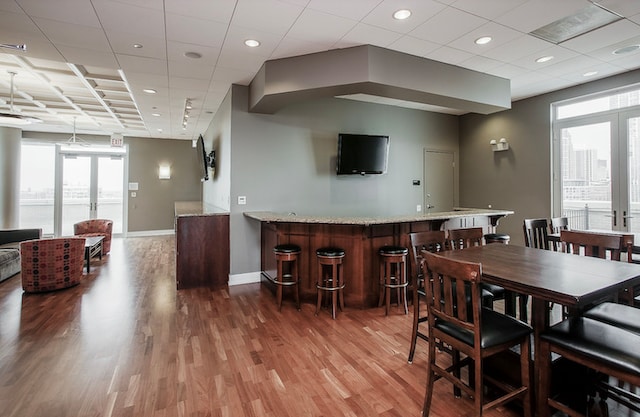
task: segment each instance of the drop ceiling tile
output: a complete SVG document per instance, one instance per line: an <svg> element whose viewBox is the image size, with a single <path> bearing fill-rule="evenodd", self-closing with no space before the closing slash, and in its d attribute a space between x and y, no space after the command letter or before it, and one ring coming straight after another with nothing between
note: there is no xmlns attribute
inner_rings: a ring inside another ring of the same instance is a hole
<svg viewBox="0 0 640 417"><path fill-rule="evenodd" d="M440 45L424 40L405 35L389 45L390 48L409 54L422 57L426 56L429 53L434 51L440 47Z"/></svg>
<svg viewBox="0 0 640 417"><path fill-rule="evenodd" d="M237 3L231 24L246 27L254 28L258 30L282 36L286 34L304 9L299 6L277 0L244 0Z"/></svg>
<svg viewBox="0 0 640 417"><path fill-rule="evenodd" d="M485 19L492 20L501 15L502 15L527 1L528 0L511 0L507 1L503 0L484 0L480 1L476 0L454 0L451 4L451 6L471 14L485 18Z"/></svg>
<svg viewBox="0 0 640 417"><path fill-rule="evenodd" d="M425 22L409 33L409 35L417 38L444 45L487 23L489 21L474 15L452 8L447 8Z"/></svg>
<svg viewBox="0 0 640 417"><path fill-rule="evenodd" d="M328 43L312 42L296 39L288 36L283 38L273 52L269 59L277 59L301 55L329 50L334 43L335 42Z"/></svg>
<svg viewBox="0 0 640 417"><path fill-rule="evenodd" d="M112 1L101 0L93 2L100 19L100 24L108 31L116 30L134 34L163 39L165 37L164 28L165 17L162 11L149 8Z"/></svg>
<svg viewBox="0 0 640 417"><path fill-rule="evenodd" d="M66 61L72 63L91 65L105 67L117 68L119 65L113 53L106 51L97 51L90 49L81 48L59 44L58 48Z"/></svg>
<svg viewBox="0 0 640 417"><path fill-rule="evenodd" d="M312 0L308 2L307 8L329 14L346 18L351 20L360 21L366 17L380 2L380 0L353 0L349 1L339 0Z"/></svg>
<svg viewBox="0 0 640 417"><path fill-rule="evenodd" d="M248 54L243 51L227 50L222 50L220 56L217 66L228 68L234 68L241 71L244 70L255 74L260 68L264 62L264 58L258 55Z"/></svg>
<svg viewBox="0 0 640 417"><path fill-rule="evenodd" d="M626 54L621 55L617 55L612 52L616 50L625 47L636 45L640 45L640 34L623 41L611 44L597 50L592 51L586 54L594 58L599 59L605 62L612 62L622 57L626 56ZM630 55L635 55L640 63L640 48L629 54Z"/></svg>
<svg viewBox="0 0 640 417"><path fill-rule="evenodd" d="M262 57L264 60L272 54L280 41L281 37L268 32L263 31L248 27L241 26L233 24L229 28L225 38L225 44L220 52L225 52L232 51L236 53L245 54ZM258 40L261 44L257 47L249 47L244 44L245 41L251 39Z"/></svg>
<svg viewBox="0 0 640 417"><path fill-rule="evenodd" d="M166 44L169 62L178 62L186 66L194 65L199 66L209 66L212 70L215 65L219 56L220 51L220 47L209 47L205 46L173 41L168 41ZM185 55L188 52L195 52L200 54L201 58L190 58Z"/></svg>
<svg viewBox="0 0 640 417"><path fill-rule="evenodd" d="M228 26L226 24L204 19L190 17L173 14L167 14L166 19L166 37L168 41L174 41L212 47L222 47Z"/></svg>
<svg viewBox="0 0 640 417"><path fill-rule="evenodd" d="M117 54L116 56L121 67L127 74L130 72L143 73L167 76L167 66L165 61L157 59Z"/></svg>
<svg viewBox="0 0 640 417"><path fill-rule="evenodd" d="M102 29L93 27L45 19L35 19L35 22L45 35L52 43L81 48L92 49L99 51L110 51L110 47Z"/></svg>
<svg viewBox="0 0 640 417"><path fill-rule="evenodd" d="M433 51L427 54L426 57L427 58L437 61L454 65L457 65L466 60L471 58L474 55L468 52L444 46Z"/></svg>
<svg viewBox="0 0 640 417"><path fill-rule="evenodd" d="M384 0L360 22L372 25L403 34L407 34L423 23L443 10L447 6L432 0L414 0L404 1L400 4L395 0ZM412 14L407 20L398 20L393 18L393 13L401 8L411 10Z"/></svg>
<svg viewBox="0 0 640 417"><path fill-rule="evenodd" d="M554 65L565 60L577 57L579 54L561 46L553 45L549 47L532 54L512 61L513 64L531 70L539 70L549 66ZM537 59L545 56L553 56L552 60L542 63L535 62Z"/></svg>
<svg viewBox="0 0 640 417"><path fill-rule="evenodd" d="M636 14L640 14L640 2L636 1L624 0L596 0L593 2L599 5L624 17L628 17Z"/></svg>
<svg viewBox="0 0 640 417"><path fill-rule="evenodd" d="M97 17L92 4L93 3L82 0L60 0L52 1L30 0L17 0L17 2L24 11L29 15L36 18L44 18L57 21L75 24L81 21L84 26L89 26L97 28L101 27L100 22Z"/></svg>
<svg viewBox="0 0 640 417"><path fill-rule="evenodd" d="M206 17L210 20L222 23L228 22L233 15L236 4L236 0L218 0L214 1L208 0L164 0L164 7L167 13L200 18Z"/></svg>
<svg viewBox="0 0 640 417"><path fill-rule="evenodd" d="M398 33L378 27L359 23L340 40L335 46L340 47L344 45L356 45L369 44L382 47L386 47L400 38L402 35Z"/></svg>
<svg viewBox="0 0 640 417"><path fill-rule="evenodd" d="M449 43L448 46L476 54L482 54L492 49L499 48L505 44L523 36L522 33L505 26L493 22L489 22L469 32ZM492 37L492 41L484 45L479 45L475 43L475 39L487 36Z"/></svg>
<svg viewBox="0 0 640 417"><path fill-rule="evenodd" d="M572 75L578 74L582 74L587 71L592 67L599 65L601 61L595 59L584 55L578 55L578 56L541 68L539 71L546 74L557 77L565 78Z"/></svg>
<svg viewBox="0 0 640 417"><path fill-rule="evenodd" d="M248 69L240 70L238 68L228 67L221 65L217 65L213 76L212 81L218 81L227 83L231 84L248 85L254 77L256 72Z"/></svg>
<svg viewBox="0 0 640 417"><path fill-rule="evenodd" d="M107 30L106 33L113 51L118 54L129 55L151 58L163 59L167 59L167 41L163 38L156 38L144 35L130 33L117 30ZM142 45L142 48L135 48L134 44Z"/></svg>
<svg viewBox="0 0 640 417"><path fill-rule="evenodd" d="M584 76L584 70L577 71L569 73L563 75L562 78L573 81L577 83L583 83L587 81L591 81L609 76L625 71L625 69L619 66L614 65L607 63L599 63L593 65L589 67L589 71L597 72L596 74L589 76Z"/></svg>
<svg viewBox="0 0 640 417"><path fill-rule="evenodd" d="M358 23L356 21L314 10L306 9L296 21L287 34L289 38L329 44L332 45L339 40Z"/></svg>
<svg viewBox="0 0 640 417"><path fill-rule="evenodd" d="M538 53L538 52L549 48L549 43L533 36L529 35L522 35L497 47L486 51L482 54L487 57L505 62L512 62L515 60Z"/></svg>
<svg viewBox="0 0 640 417"><path fill-rule="evenodd" d="M177 76L171 78L171 82L170 87L171 89L199 91L205 92L208 89L209 81L208 79L196 79Z"/></svg>
<svg viewBox="0 0 640 417"><path fill-rule="evenodd" d="M481 56L475 55L466 60L462 61L460 65L466 68L481 72L486 72L492 69L499 67L504 64L502 62Z"/></svg>
<svg viewBox="0 0 640 417"><path fill-rule="evenodd" d="M509 64L503 64L489 70L485 72L489 74L497 76L503 78L509 79L526 74L529 70L515 65Z"/></svg>

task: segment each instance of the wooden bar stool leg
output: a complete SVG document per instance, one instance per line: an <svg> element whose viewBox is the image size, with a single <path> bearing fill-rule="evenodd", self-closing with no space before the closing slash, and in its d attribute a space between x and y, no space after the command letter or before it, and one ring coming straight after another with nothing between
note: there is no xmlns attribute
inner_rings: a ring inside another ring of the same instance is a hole
<svg viewBox="0 0 640 417"><path fill-rule="evenodd" d="M388 286L390 286L392 282L391 279L392 279L391 274L392 270L391 269L391 263L387 262L385 262L385 281ZM391 291L390 287L386 287L388 288L385 288L386 297L385 304L385 315L389 314L390 305Z"/></svg>
<svg viewBox="0 0 640 417"><path fill-rule="evenodd" d="M332 293L332 318L335 319L336 317L336 312L338 301L338 269L336 264L334 263L332 266L332 284L333 290L331 291Z"/></svg>
<svg viewBox="0 0 640 417"><path fill-rule="evenodd" d="M398 289L402 291L402 298L404 309L404 315L408 314L407 293L407 285L406 267L406 263L403 261L400 266L401 269L400 274L401 278L400 283L402 287Z"/></svg>
<svg viewBox="0 0 640 417"><path fill-rule="evenodd" d="M324 291L319 287L322 287L324 282L323 273L324 269L322 264L318 264L318 270L317 291L317 302L315 315L317 316L319 313L321 308L322 298Z"/></svg>
<svg viewBox="0 0 640 417"><path fill-rule="evenodd" d="M343 267L341 262L338 266L338 271L339 283L338 281L339 291L338 289L340 304L340 310L343 311L344 309L344 294L343 290L344 288Z"/></svg>
<svg viewBox="0 0 640 417"><path fill-rule="evenodd" d="M387 290L386 285L386 275L385 273L386 269L385 262L381 259L380 258L379 267L379 277L380 283L379 287L380 289L380 293L378 307L380 307L384 304L385 294Z"/></svg>
<svg viewBox="0 0 640 417"><path fill-rule="evenodd" d="M300 310L300 306L299 283L299 273L298 260L296 257L293 261L291 268L292 280L296 283L294 284L295 288L295 298L297 310Z"/></svg>
<svg viewBox="0 0 640 417"><path fill-rule="evenodd" d="M283 292L283 286L281 285L277 285L276 292L276 296L278 311L281 311ZM277 261L277 275L278 279L282 279L283 273L283 262L280 258Z"/></svg>

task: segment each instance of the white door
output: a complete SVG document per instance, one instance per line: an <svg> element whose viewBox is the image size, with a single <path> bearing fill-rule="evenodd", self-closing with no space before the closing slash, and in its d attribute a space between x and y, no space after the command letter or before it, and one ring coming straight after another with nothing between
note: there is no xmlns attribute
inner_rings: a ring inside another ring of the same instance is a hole
<svg viewBox="0 0 640 417"><path fill-rule="evenodd" d="M455 190L455 171L454 156L453 152L441 151L425 150L424 157L424 177L425 181L424 190L424 213L450 211L454 208Z"/></svg>

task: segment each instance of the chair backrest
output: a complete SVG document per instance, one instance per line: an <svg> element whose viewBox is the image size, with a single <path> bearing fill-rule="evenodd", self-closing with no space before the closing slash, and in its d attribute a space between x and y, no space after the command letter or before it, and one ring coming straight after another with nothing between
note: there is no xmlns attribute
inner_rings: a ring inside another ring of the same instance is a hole
<svg viewBox="0 0 640 417"><path fill-rule="evenodd" d="M625 247L624 236L620 234L615 234L599 233L587 231L561 230L560 235L560 240L564 245L566 253L583 254L586 256L597 257L605 259L610 259L620 261L621 257L621 250Z"/></svg>
<svg viewBox="0 0 640 417"><path fill-rule="evenodd" d="M568 222L568 218L566 217L554 217L556 218L551 218L550 227L550 232L553 233L560 233L561 230L569 230Z"/></svg>
<svg viewBox="0 0 640 417"><path fill-rule="evenodd" d="M421 251L424 250L431 252L439 252L445 250L446 246L446 237L444 231L425 231L423 232L414 232L409 234L411 246L411 253L410 255L412 260L411 264L413 269L411 276L421 279L423 274L421 268L421 262L422 258Z"/></svg>
<svg viewBox="0 0 640 417"><path fill-rule="evenodd" d="M525 246L534 248L550 250L548 234L548 223L546 218L539 218L537 219L525 219L523 223L523 227Z"/></svg>
<svg viewBox="0 0 640 417"><path fill-rule="evenodd" d="M423 252L425 273L433 283L427 287L427 300L433 300L429 305L429 315L430 327L434 325L436 319L443 320L474 333L474 346L480 347L480 340L481 294L480 284L482 272L481 264L454 260L433 253Z"/></svg>
<svg viewBox="0 0 640 417"><path fill-rule="evenodd" d="M20 244L21 260L21 272L23 289L27 292L37 292L48 291L65 288L78 284L82 279L85 254L85 238L75 237L62 237L50 239L37 239L25 241Z"/></svg>
<svg viewBox="0 0 640 417"><path fill-rule="evenodd" d="M473 228L451 229L448 232L448 238L449 248L452 250L462 249L473 246L481 246L483 241L484 232L482 227L477 227Z"/></svg>

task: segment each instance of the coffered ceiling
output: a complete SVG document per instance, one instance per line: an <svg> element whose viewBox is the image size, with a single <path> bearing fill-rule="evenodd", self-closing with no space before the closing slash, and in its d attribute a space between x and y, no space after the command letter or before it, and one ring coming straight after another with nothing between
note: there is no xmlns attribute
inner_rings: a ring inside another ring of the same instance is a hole
<svg viewBox="0 0 640 417"><path fill-rule="evenodd" d="M510 79L512 101L640 68L640 37L640 0L303 0L0 0L0 44L26 45L26 51L0 47L0 112L11 111L11 72L14 72L13 112L39 118L44 122L25 126L24 130L59 132L78 132L132 136L192 139L205 130L232 83L248 85L265 61L353 46L369 44ZM545 40L535 35L565 28L588 23L594 5L613 16L612 22L596 29L586 28L583 34L569 34L569 40ZM367 94L350 98L427 109L426 105L384 99ZM407 20L396 20L391 16L397 9L409 9L412 13ZM478 46L474 41L483 36L492 36L490 43ZM252 49L243 43L250 38L261 43ZM630 46L628 53L614 55L613 51ZM193 105L185 119L185 100ZM553 56L548 62L535 62L542 56ZM460 113L458 109L437 109L445 112ZM145 88L156 90L155 94L144 93Z"/></svg>

